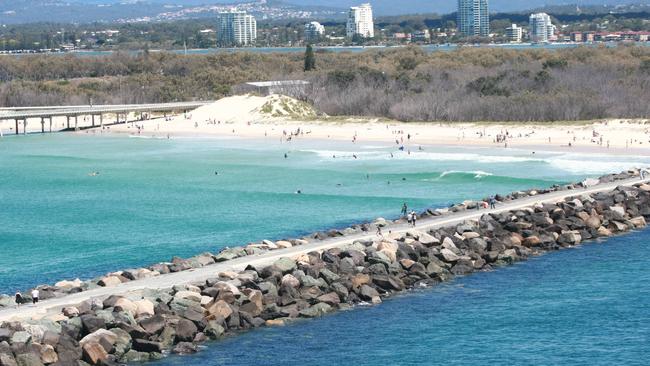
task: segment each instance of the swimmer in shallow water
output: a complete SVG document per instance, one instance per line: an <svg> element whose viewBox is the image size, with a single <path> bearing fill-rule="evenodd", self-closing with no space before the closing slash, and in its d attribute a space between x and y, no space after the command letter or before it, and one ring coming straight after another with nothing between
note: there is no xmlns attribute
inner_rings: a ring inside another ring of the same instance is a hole
<svg viewBox="0 0 650 366"><path fill-rule="evenodd" d="M100 175L100 172L92 172L87 174L89 175L87 176L91 176L92 177Z"/></svg>

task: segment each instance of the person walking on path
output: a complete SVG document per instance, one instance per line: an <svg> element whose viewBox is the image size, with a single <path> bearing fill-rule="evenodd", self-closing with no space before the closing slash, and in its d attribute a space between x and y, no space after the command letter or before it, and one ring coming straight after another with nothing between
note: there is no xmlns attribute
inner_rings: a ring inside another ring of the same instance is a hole
<svg viewBox="0 0 650 366"><path fill-rule="evenodd" d="M377 233L376 231L377 236L384 238L383 237L383 233L382 235L381 227L379 226L377 226Z"/></svg>
<svg viewBox="0 0 650 366"><path fill-rule="evenodd" d="M33 304L37 304L39 300L39 290L37 289L35 289L31 291L32 301Z"/></svg>
<svg viewBox="0 0 650 366"><path fill-rule="evenodd" d="M24 300L21 293L18 290L15 295L15 299L16 307L17 309L24 301Z"/></svg>
<svg viewBox="0 0 650 366"><path fill-rule="evenodd" d="M495 209L496 207L496 198L493 196L491 196L489 200L490 205L490 209Z"/></svg>
<svg viewBox="0 0 650 366"><path fill-rule="evenodd" d="M416 226L417 214L416 215L415 211L411 211L410 215L411 219L411 224L414 228Z"/></svg>
<svg viewBox="0 0 650 366"><path fill-rule="evenodd" d="M402 216L406 216L408 211L408 207L406 202L404 202L402 207L401 214Z"/></svg>

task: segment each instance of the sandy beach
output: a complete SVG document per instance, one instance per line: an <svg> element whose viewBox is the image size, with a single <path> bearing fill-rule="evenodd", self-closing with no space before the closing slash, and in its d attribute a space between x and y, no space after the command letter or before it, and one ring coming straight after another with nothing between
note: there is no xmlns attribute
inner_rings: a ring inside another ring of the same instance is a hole
<svg viewBox="0 0 650 366"><path fill-rule="evenodd" d="M391 144L409 149L417 149L421 146L448 145L525 148L535 150L554 151L597 152L603 154L627 154L650 155L650 120L617 120L553 123L475 123L403 122L356 117L336 117L320 116L301 103L285 97L275 96L266 97L246 96L237 96L220 100L211 105L200 108L185 115L178 115L167 120L160 118L112 126L103 130L99 128L83 131L79 133L119 133L157 138L194 137L273 138L284 142L296 139L338 140L359 143L369 142Z"/></svg>
<svg viewBox="0 0 650 366"><path fill-rule="evenodd" d="M418 149L422 146L460 146L495 147L529 149L533 151L565 151L619 155L650 155L650 120L609 120L574 122L526 122L510 123L486 122L482 123L416 122L403 122L363 117L334 117L320 115L308 105L287 97L275 95L269 97L247 96L237 96L226 98L188 113L165 118L158 116L142 121L135 115L129 116L129 123L108 126L115 120L114 116L105 115L106 127L90 128L90 118L79 117L80 134L123 134L155 138L198 137L261 138L271 138L286 142L297 139L332 140L353 142L359 144L370 142L404 147L405 151ZM15 121L0 121L0 129L6 137L15 133ZM27 133L39 133L41 129L40 120L29 120ZM61 117L53 120L53 132L65 128L65 118ZM44 130L49 131L49 121Z"/></svg>

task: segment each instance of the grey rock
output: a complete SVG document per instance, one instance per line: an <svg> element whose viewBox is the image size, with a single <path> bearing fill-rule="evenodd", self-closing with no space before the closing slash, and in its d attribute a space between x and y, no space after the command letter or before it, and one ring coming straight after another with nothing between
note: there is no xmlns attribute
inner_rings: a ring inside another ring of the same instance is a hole
<svg viewBox="0 0 650 366"><path fill-rule="evenodd" d="M176 338L177 342L191 342L194 338L198 331L197 327L193 322L186 319L180 319L176 327Z"/></svg>
<svg viewBox="0 0 650 366"><path fill-rule="evenodd" d="M299 312L299 316L309 318L318 317L332 311L332 307L329 305L325 303L318 303L318 304L302 310Z"/></svg>

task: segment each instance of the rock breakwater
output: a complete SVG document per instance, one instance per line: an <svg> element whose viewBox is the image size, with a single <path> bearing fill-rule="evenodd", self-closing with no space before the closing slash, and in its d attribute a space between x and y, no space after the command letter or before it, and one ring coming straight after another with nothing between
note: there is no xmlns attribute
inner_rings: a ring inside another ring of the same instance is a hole
<svg viewBox="0 0 650 366"><path fill-rule="evenodd" d="M85 291L100 287L111 287L135 280L139 280L166 274L191 270L213 264L251 255L261 254L270 251L305 245L327 239L362 233L375 232L378 227L385 227L395 224L402 224L406 221L402 217L392 221L380 218L372 222L361 223L347 228L316 232L301 238L284 239L276 241L264 240L258 243L251 243L245 246L226 247L216 254L207 252L190 258L175 257L169 262L164 262L151 265L145 268L130 269L108 273L101 277L83 281L79 279L71 280L64 280L51 285L40 285L35 288L39 290L40 300L47 300ZM585 187L585 183L571 183L563 185L556 185L546 188L535 188L524 191L513 192L506 195L495 195L496 200L503 203L518 199L561 191L575 190ZM419 213L418 218L438 217L468 210L475 210L479 208L481 201L466 201L444 208L428 209ZM599 184L624 180L639 176L639 170L631 170L623 173L606 175L594 180ZM0 295L0 309L14 305L13 295ZM32 288L21 292L26 303L32 302L30 296Z"/></svg>
<svg viewBox="0 0 650 366"><path fill-rule="evenodd" d="M146 290L87 301L63 309L61 313L38 320L1 323L0 328L0 365L108 365L157 359L170 352L184 354L196 352L200 343L257 327L282 325L300 318L311 318L335 311L348 309L360 303L380 303L394 294L414 287L429 286L477 271L486 271L550 251L572 247L590 239L605 237L643 227L650 216L650 185L639 184L631 187L620 187L610 192L582 195L577 190L575 196L556 203L539 203L528 208L500 213L485 213L480 219L429 231L412 230L404 234L388 233L371 240L356 241L344 247L306 253L293 258L280 258L271 265L258 268L251 266L240 272L223 272L203 282L160 290ZM535 195L529 191L521 194Z"/></svg>

